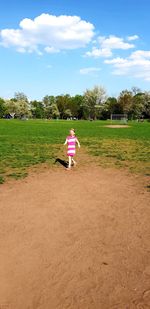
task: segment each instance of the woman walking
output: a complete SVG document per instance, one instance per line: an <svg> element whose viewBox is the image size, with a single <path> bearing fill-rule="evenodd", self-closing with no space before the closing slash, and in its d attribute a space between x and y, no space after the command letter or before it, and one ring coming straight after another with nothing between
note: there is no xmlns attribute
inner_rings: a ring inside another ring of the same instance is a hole
<svg viewBox="0 0 150 309"><path fill-rule="evenodd" d="M71 168L72 162L74 166L76 165L76 161L72 158L75 156L76 150L76 143L77 143L79 148L80 148L80 144L76 136L75 135L75 130L73 129L70 130L70 134L69 137L68 135L64 144L65 146L67 143L68 147L67 154L68 156L69 164L67 169L70 170Z"/></svg>

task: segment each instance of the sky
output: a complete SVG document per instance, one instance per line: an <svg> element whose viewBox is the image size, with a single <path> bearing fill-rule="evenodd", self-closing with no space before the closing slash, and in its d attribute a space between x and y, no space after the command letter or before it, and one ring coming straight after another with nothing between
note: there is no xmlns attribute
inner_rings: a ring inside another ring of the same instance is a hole
<svg viewBox="0 0 150 309"><path fill-rule="evenodd" d="M15 92L24 92L30 100L40 100L46 95L52 95L69 94L71 95L82 94L88 89L92 89L95 85L102 86L106 89L108 96L118 96L121 90L130 89L135 86L144 91L150 91L150 34L149 36L150 22L149 16L150 8L150 1L148 0L79 0L28 0L24 1L12 0L6 0L0 2L0 97L9 99L13 97Z"/></svg>

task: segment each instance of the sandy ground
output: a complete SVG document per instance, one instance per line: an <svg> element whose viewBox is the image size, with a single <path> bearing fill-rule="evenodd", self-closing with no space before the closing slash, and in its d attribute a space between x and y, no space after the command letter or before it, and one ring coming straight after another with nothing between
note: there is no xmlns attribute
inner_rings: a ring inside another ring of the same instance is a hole
<svg viewBox="0 0 150 309"><path fill-rule="evenodd" d="M120 128L118 129L123 128L129 128L131 126L127 125L107 125L104 127L113 128Z"/></svg>
<svg viewBox="0 0 150 309"><path fill-rule="evenodd" d="M108 169L103 169L94 165L84 166L79 165L71 171L66 171L64 167L57 163L57 167L37 173L31 173L29 177L21 181L11 182L0 186L0 304L0 309L128 309L150 309L150 203L149 194L144 187L144 183L137 176L129 175L123 171Z"/></svg>

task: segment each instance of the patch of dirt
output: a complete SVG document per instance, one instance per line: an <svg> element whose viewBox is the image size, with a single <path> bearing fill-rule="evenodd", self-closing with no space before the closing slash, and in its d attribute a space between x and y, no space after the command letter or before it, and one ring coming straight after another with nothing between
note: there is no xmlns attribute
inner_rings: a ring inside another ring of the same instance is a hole
<svg viewBox="0 0 150 309"><path fill-rule="evenodd" d="M143 182L138 176L129 175L123 171L101 168L90 162L90 158L81 156L82 157L77 167L68 172L64 166L59 164L55 168L44 169L38 173L32 173L25 179L4 184L0 188L0 248L0 308L16 309L101 309L150 308L150 223L150 202L149 193L144 189Z"/></svg>
<svg viewBox="0 0 150 309"><path fill-rule="evenodd" d="M107 125L104 127L113 128L129 128L131 126L127 125Z"/></svg>

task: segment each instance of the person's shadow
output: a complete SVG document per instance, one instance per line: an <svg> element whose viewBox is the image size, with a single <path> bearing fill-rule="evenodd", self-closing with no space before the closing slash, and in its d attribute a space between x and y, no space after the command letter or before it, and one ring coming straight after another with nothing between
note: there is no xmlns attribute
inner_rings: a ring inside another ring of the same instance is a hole
<svg viewBox="0 0 150 309"><path fill-rule="evenodd" d="M68 162L59 158L56 158L55 163L57 163L57 162L64 166L66 168L68 168Z"/></svg>

